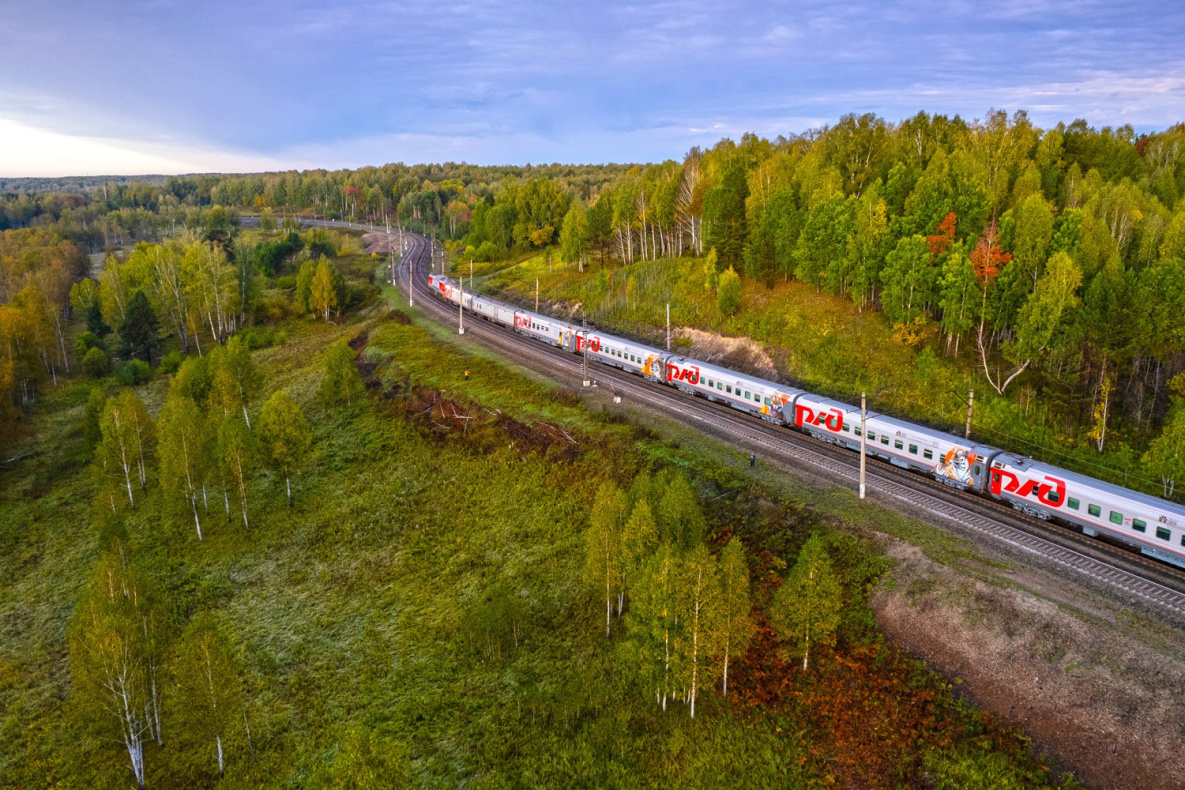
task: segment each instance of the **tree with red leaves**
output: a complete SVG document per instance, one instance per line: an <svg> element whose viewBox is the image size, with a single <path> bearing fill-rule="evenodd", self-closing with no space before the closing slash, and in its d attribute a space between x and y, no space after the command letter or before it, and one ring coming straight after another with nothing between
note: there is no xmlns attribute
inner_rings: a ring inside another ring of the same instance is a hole
<svg viewBox="0 0 1185 790"><path fill-rule="evenodd" d="M954 241L957 223L957 217L955 212L950 212L939 224L935 234L927 236L926 241L933 261L947 252Z"/></svg>

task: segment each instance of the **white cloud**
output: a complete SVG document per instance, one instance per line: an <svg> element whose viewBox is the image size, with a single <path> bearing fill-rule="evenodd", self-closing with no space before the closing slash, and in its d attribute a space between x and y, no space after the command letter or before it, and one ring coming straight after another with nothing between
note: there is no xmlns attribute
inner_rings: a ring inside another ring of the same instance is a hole
<svg viewBox="0 0 1185 790"><path fill-rule="evenodd" d="M164 143L101 137L73 135L36 128L11 119L0 118L0 176L11 177L40 176L44 177L101 174L174 174L200 172L239 172L278 168L282 163L269 157L246 155L185 144L172 145Z"/></svg>

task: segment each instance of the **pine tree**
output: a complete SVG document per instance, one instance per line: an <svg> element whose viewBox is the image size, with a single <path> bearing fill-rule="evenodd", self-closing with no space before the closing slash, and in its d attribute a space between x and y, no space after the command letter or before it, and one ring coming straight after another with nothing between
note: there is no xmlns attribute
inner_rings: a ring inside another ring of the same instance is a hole
<svg viewBox="0 0 1185 790"><path fill-rule="evenodd" d="M119 328L121 343L120 354L126 358L139 358L152 364L152 352L158 344L159 321L143 291L137 290L129 301L124 318Z"/></svg>

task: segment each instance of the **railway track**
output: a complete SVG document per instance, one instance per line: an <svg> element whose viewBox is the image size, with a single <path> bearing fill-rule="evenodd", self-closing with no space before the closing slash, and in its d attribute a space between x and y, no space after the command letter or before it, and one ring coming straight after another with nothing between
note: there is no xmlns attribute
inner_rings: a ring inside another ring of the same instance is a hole
<svg viewBox="0 0 1185 790"><path fill-rule="evenodd" d="M1185 625L1185 577L1161 563L1057 526L1029 518L1000 503L967 495L936 482L883 463L868 464L866 478L873 496L952 527L955 532L988 538L1021 554L1042 561L1054 570L1071 572L1085 582L1105 588L1126 600ZM628 396L714 435L794 465L809 468L834 481L854 488L858 481L858 455L811 437L768 424L755 417L666 387L655 386L625 372L593 362L588 369L601 381L610 382L613 393ZM525 337L469 314L465 323L466 335L480 342L554 378L581 381L582 361L576 356ZM397 269L397 286L438 322L451 325L457 320L457 311L430 292L426 283L432 243L420 235L404 233L407 248ZM381 227L350 225L360 229L383 232Z"/></svg>

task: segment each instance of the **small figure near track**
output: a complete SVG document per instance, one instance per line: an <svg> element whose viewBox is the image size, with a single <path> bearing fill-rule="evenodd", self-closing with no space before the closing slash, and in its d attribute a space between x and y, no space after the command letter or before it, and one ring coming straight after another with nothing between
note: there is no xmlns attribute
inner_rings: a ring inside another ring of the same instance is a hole
<svg viewBox="0 0 1185 790"><path fill-rule="evenodd" d="M470 376L470 372L467 368L464 372L464 380L468 381Z"/></svg>
<svg viewBox="0 0 1185 790"><path fill-rule="evenodd" d="M755 454L751 454L749 458L749 468L754 470L755 466L756 458Z"/></svg>

